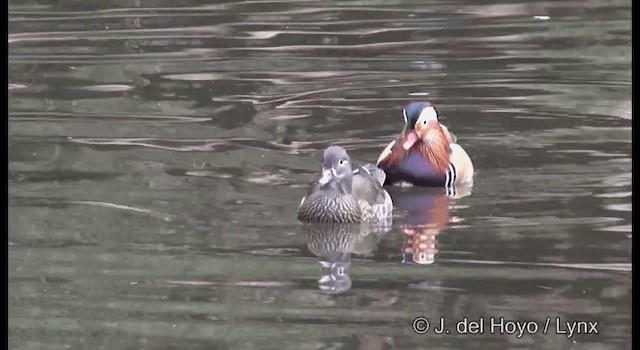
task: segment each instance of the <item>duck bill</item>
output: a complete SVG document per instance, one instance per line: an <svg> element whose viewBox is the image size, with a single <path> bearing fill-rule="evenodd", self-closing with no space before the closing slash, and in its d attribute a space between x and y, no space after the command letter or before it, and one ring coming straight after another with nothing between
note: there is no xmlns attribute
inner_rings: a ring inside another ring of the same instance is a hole
<svg viewBox="0 0 640 350"><path fill-rule="evenodd" d="M403 143L402 146L405 150L408 150L420 139L416 131L411 131L406 135Z"/></svg>
<svg viewBox="0 0 640 350"><path fill-rule="evenodd" d="M331 170L332 169L324 169L323 167L322 174L322 175L318 182L319 182L320 185L324 185L328 183L333 178L333 174Z"/></svg>

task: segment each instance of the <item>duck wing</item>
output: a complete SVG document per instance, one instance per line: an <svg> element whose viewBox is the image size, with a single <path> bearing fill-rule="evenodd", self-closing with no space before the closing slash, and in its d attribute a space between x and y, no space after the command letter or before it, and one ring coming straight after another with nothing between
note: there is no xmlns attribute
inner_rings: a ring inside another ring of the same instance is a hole
<svg viewBox="0 0 640 350"><path fill-rule="evenodd" d="M383 185L385 181L386 177L386 173L380 168L374 164L370 163L365 163L367 164L362 164L355 168L353 172L354 176L360 174L366 175L372 178L381 185Z"/></svg>
<svg viewBox="0 0 640 350"><path fill-rule="evenodd" d="M382 186L380 181L384 182L385 172L372 165L359 166L354 172L352 186L352 194L357 200L365 202L372 210L376 217L381 218L390 217L393 209L393 205L392 200L388 192Z"/></svg>

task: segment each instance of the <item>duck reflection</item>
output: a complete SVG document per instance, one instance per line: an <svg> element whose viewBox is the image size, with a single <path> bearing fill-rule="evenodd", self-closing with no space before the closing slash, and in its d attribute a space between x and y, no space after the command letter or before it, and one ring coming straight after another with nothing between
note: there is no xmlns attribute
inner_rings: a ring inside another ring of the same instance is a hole
<svg viewBox="0 0 640 350"><path fill-rule="evenodd" d="M400 229L404 239L402 250L403 255L402 264L431 265L435 260L435 256L438 252L437 237L448 225L451 219L450 208L455 200L470 195L471 187L449 188L424 188L420 187L402 188L396 188L389 191L393 199L396 209L407 214L400 221Z"/></svg>
<svg viewBox="0 0 640 350"><path fill-rule="evenodd" d="M346 224L315 223L306 225L305 230L305 238L308 248L312 254L316 255L322 267L322 277L318 280L320 289L328 293L335 294L343 293L349 291L352 283L350 275L351 259L352 254L365 257L373 255L382 237L391 229L391 225Z"/></svg>

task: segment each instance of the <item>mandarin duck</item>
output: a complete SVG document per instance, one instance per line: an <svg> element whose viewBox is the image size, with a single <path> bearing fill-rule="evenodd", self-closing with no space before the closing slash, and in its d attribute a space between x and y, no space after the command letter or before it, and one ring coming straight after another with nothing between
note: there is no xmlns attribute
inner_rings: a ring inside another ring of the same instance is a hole
<svg viewBox="0 0 640 350"><path fill-rule="evenodd" d="M350 223L388 223L391 219L393 204L390 195L382 186L385 180L384 172L372 165L352 167L352 162L345 149L339 146L330 146L324 150L322 174L319 180L311 185L306 196L302 199L297 211L297 220L310 223L314 222L337 223L345 224Z"/></svg>
<svg viewBox="0 0 640 350"><path fill-rule="evenodd" d="M457 185L466 184L471 184L473 180L474 168L471 160L466 151L458 144L455 136L450 132L446 126L440 123L436 109L429 102L418 102L407 105L403 110L404 128L398 138L387 146L378 158L377 166L386 173L386 184L405 182L413 185L429 187L438 187L443 186L447 188Z"/></svg>

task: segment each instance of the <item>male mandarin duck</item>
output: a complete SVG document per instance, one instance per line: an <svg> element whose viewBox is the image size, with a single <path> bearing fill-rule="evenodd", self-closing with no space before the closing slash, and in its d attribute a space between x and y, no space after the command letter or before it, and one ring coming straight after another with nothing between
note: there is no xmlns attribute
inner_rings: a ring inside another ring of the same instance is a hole
<svg viewBox="0 0 640 350"><path fill-rule="evenodd" d="M320 179L311 186L307 195L302 200L297 212L298 220L305 222L317 222L346 224L351 223L385 223L390 220L393 208L392 200L389 194L382 186L385 180L384 172L371 165L353 168L350 157L342 147L336 146L331 146L324 150L322 175Z"/></svg>
<svg viewBox="0 0 640 350"><path fill-rule="evenodd" d="M463 148L458 144L456 139L443 124L439 122L437 111L430 103L417 103L408 104L403 110L405 125L403 130L397 140L391 142L383 151L377 161L377 165L386 172L386 183L391 184L401 182L407 182L414 185L429 187L449 187L462 184L472 183L473 179L474 169L471 159Z"/></svg>

